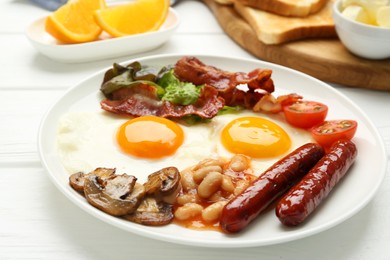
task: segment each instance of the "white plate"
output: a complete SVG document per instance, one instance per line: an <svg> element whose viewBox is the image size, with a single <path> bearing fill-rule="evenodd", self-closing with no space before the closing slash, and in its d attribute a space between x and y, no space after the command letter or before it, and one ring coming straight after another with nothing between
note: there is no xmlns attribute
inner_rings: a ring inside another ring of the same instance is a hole
<svg viewBox="0 0 390 260"><path fill-rule="evenodd" d="M374 125L356 104L330 86L302 73L280 66L256 60L209 56L197 56L205 63L227 70L248 72L255 68L269 68L273 70L273 77L276 88L276 94L291 93L298 93L309 99L325 103L329 106L329 119L353 119L358 121L359 125L357 133L354 139L359 151L356 162L347 175L310 219L303 225L293 228L286 228L281 225L272 210L260 215L258 219L242 233L235 235L227 235L219 232L209 231L195 231L172 224L162 227L148 227L139 225L113 217L89 205L86 200L71 188L68 183L69 174L63 169L56 148L56 140L57 122L61 115L70 111L77 111L81 110L100 111L99 101L102 97L99 90L104 71L97 72L71 89L51 107L43 119L39 132L39 153L43 164L57 188L61 191L74 203L90 214L112 225L136 234L160 240L183 244L210 247L243 247L269 245L294 240L318 233L339 224L355 214L361 209L372 199L384 177L386 166L386 158L384 145ZM174 64L182 55L164 55L137 59L144 64L159 65Z"/></svg>
<svg viewBox="0 0 390 260"><path fill-rule="evenodd" d="M158 31L139 34L130 36L114 38L110 38L103 32L98 41L76 44L62 44L45 31L44 26L46 17L43 17L33 22L27 29L26 34L32 45L42 54L54 60L67 63L78 63L117 57L125 55L129 55L146 51L156 48L168 41L179 25L180 21L178 14L174 9L170 8L167 19Z"/></svg>

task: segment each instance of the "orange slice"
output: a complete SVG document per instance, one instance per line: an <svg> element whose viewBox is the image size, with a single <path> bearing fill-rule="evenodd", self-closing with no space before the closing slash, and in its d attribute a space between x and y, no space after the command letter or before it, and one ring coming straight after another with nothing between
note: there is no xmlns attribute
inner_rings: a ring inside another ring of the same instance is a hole
<svg viewBox="0 0 390 260"><path fill-rule="evenodd" d="M105 31L114 37L118 37L142 33L158 30L164 22L168 14L170 4L170 0L136 0L136 1L107 8L95 11L94 17L98 25Z"/></svg>
<svg viewBox="0 0 390 260"><path fill-rule="evenodd" d="M94 11L105 7L105 3L104 0L71 0L47 17L45 25L45 30L55 38L65 43L81 43L96 40L100 34L102 30L99 25L97 25L93 17Z"/></svg>

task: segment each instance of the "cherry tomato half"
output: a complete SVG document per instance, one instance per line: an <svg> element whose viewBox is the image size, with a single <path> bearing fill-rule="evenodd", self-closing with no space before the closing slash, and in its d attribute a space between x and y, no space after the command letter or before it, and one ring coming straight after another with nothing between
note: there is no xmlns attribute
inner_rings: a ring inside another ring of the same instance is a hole
<svg viewBox="0 0 390 260"><path fill-rule="evenodd" d="M328 111L328 107L324 104L318 102L312 101L308 101L302 100L289 105L283 107L284 114L286 119L288 123L296 127L303 128L310 128L324 121L327 115Z"/></svg>
<svg viewBox="0 0 390 260"><path fill-rule="evenodd" d="M353 120L329 120L322 123L316 126L311 129L311 133L315 141L319 144L324 147L329 147L338 140L344 139L351 140L355 134L357 129L357 122Z"/></svg>

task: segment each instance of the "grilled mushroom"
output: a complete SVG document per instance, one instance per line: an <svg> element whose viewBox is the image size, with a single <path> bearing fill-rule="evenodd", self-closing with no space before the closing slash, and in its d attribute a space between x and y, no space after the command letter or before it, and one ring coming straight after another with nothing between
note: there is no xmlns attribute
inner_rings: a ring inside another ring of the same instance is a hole
<svg viewBox="0 0 390 260"><path fill-rule="evenodd" d="M155 198L151 197L146 197L142 202L135 212L133 214L122 216L126 219L133 222L144 225L153 226L159 226L169 224L172 220L174 216L172 209L172 205L162 202L157 202Z"/></svg>
<svg viewBox="0 0 390 260"><path fill-rule="evenodd" d="M163 201L170 204L173 204L177 193L180 188L180 173L176 167L167 167L149 175L148 180L144 185L146 194L150 195L154 197L159 201Z"/></svg>
<svg viewBox="0 0 390 260"><path fill-rule="evenodd" d="M167 167L149 175L147 182L143 185L136 183L137 178L126 174L118 175L115 174L115 169L105 168L98 168L87 174L80 172L71 175L69 179L70 184L75 190L83 193L90 204L99 209L113 216L122 216L126 219L133 222L145 225L158 226L165 225L171 222L174 217L171 205L175 202L176 196L180 189L180 174L177 168L173 167Z"/></svg>
<svg viewBox="0 0 390 260"><path fill-rule="evenodd" d="M159 226L169 224L174 217L172 209L172 205L180 188L180 175L178 169L174 167L168 167L160 170L149 175L147 181L144 185L146 196L140 205L134 213L124 216L125 219L140 224L152 226Z"/></svg>
<svg viewBox="0 0 390 260"><path fill-rule="evenodd" d="M120 216L133 213L137 208L141 202L145 194L145 191L143 185L136 183L136 177L125 174L112 176L108 179L104 179L96 175L92 174L85 178L84 183L84 193L87 200L90 204L107 213L114 216Z"/></svg>
<svg viewBox="0 0 390 260"><path fill-rule="evenodd" d="M77 191L82 193L83 191L84 193L84 182L86 177L93 174L94 175L98 176L103 179L107 179L114 175L116 170L115 168L96 168L95 170L87 174L83 173L84 172L79 172L72 174L69 178L69 182L72 188Z"/></svg>

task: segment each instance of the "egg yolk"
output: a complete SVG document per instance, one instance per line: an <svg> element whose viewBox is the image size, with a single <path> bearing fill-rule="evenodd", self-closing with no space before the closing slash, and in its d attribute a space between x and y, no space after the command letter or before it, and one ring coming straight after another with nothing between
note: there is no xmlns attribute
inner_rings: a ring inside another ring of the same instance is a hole
<svg viewBox="0 0 390 260"><path fill-rule="evenodd" d="M242 117L234 120L224 127L221 134L221 141L226 149L233 153L246 155L255 158L266 158L275 157L283 154L288 151L291 146L291 140L287 133L278 125L264 118L250 117Z"/></svg>
<svg viewBox="0 0 390 260"><path fill-rule="evenodd" d="M175 123L167 119L154 116L143 116L128 121L121 125L117 134L117 141L120 147L124 152L137 157L155 159L174 154L183 142L184 138L184 134L182 128Z"/></svg>

